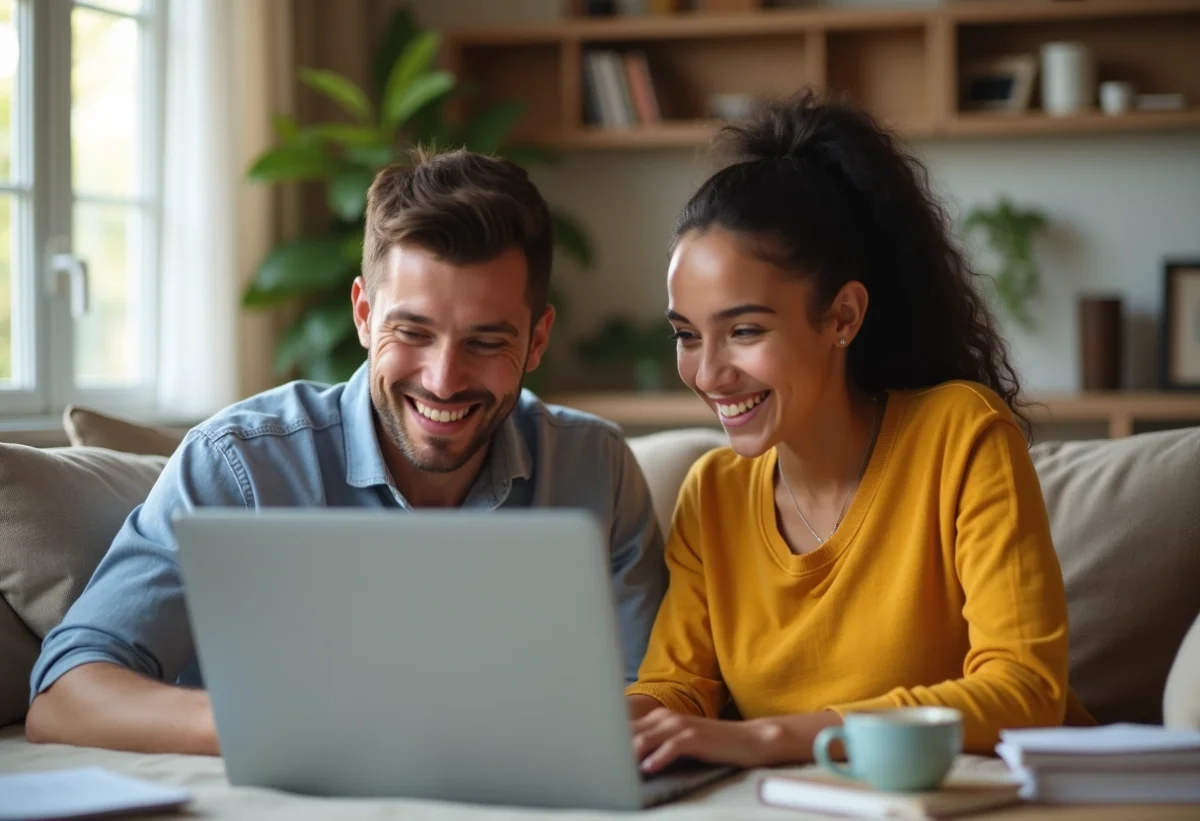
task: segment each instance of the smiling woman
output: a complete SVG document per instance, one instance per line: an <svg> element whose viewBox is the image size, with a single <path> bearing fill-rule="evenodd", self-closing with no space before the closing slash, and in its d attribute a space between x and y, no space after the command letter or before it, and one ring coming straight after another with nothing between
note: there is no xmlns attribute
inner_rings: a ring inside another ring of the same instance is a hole
<svg viewBox="0 0 1200 821"><path fill-rule="evenodd" d="M730 441L694 464L681 491L665 556L672 576L637 683L627 690L643 767L654 772L680 756L748 766L811 761L815 734L852 712L921 705L949 706L961 712L967 749L990 752L1002 727L1062 723L1069 704L1065 594L1042 497L1023 433L1016 375L920 165L863 112L806 96L767 105L755 117L724 129L727 163L691 198L677 224L668 271L668 290L680 377L714 410ZM732 706L747 722L718 721Z"/></svg>

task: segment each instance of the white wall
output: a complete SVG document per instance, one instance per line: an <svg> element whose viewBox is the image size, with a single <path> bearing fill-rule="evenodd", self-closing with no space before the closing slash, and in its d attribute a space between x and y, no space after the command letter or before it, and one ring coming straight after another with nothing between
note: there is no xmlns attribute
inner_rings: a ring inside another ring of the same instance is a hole
<svg viewBox="0 0 1200 821"><path fill-rule="evenodd" d="M1161 261L1168 256L1200 257L1200 131L1169 134L992 140L925 141L916 146L955 216L1004 192L1020 204L1037 206L1048 214L1052 226L1037 248L1045 290L1034 310L1037 328L1033 333L1005 324L1025 385L1032 390L1072 391L1078 387L1076 301L1083 292L1117 292L1124 298L1127 312L1127 387L1151 387L1156 377L1156 326L1162 287ZM607 313L637 306L644 317L660 316L665 305L665 245L676 213L706 174L705 159L694 149L571 153L561 166L537 171L536 178L550 202L572 210L584 220L602 253L597 270L583 274L561 265L561 278L572 303L571 328L585 331ZM506 24L557 18L561 0L409 0L422 25L443 29L456 26ZM380 24L401 0L377 0ZM862 4L865 0L834 0L823 5ZM908 0L891 0L891 5L914 5Z"/></svg>

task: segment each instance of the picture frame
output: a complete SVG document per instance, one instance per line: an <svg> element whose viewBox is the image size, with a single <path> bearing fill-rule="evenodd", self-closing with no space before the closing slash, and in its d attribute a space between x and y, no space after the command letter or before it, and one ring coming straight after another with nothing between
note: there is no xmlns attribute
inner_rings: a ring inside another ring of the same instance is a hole
<svg viewBox="0 0 1200 821"><path fill-rule="evenodd" d="M1031 101L1038 60L1035 54L1015 54L1006 56L967 62L962 68L960 80L960 106L963 110L1005 113L1020 113L1029 109Z"/></svg>
<svg viewBox="0 0 1200 821"><path fill-rule="evenodd" d="M1200 258L1167 260L1163 264L1163 306L1160 341L1160 386L1165 390L1183 390L1200 391Z"/></svg>

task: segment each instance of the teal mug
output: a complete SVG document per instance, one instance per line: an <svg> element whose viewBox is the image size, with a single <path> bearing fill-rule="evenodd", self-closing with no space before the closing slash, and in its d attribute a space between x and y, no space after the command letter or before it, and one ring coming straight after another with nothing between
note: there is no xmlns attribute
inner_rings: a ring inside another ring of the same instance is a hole
<svg viewBox="0 0 1200 821"><path fill-rule="evenodd" d="M824 728L814 740L814 756L822 767L839 775L864 782L877 789L888 791L928 791L937 789L945 779L962 747L962 715L958 710L942 707L912 707L845 714L843 726ZM827 748L834 740L842 740L849 766L832 761Z"/></svg>

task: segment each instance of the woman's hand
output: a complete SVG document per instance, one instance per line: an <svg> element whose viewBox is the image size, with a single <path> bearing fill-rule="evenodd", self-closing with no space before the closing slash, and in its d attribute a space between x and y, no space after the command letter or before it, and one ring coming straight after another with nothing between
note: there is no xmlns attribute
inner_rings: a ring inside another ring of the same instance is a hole
<svg viewBox="0 0 1200 821"><path fill-rule="evenodd" d="M813 760L813 741L822 728L841 724L840 716L831 711L740 721L717 720L676 713L661 707L633 721L634 750L644 772L655 773L680 758L690 758L713 764L725 764L746 768L808 763ZM840 745L835 745L830 754L840 757Z"/></svg>
<svg viewBox="0 0 1200 821"><path fill-rule="evenodd" d="M728 764L746 768L764 766L769 763L772 732L765 726L752 722L717 720L681 714L660 707L633 721L634 750L644 772L655 773L680 758L690 758L714 764Z"/></svg>

